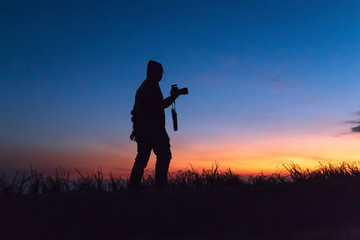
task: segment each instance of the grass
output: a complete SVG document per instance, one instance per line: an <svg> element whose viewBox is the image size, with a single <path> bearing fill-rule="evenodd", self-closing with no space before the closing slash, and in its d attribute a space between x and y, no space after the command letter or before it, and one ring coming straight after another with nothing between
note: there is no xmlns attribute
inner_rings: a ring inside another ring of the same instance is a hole
<svg viewBox="0 0 360 240"><path fill-rule="evenodd" d="M204 169L200 172L192 167L186 170L180 170L169 174L169 183L170 189L207 189L217 187L241 187L262 186L292 184L307 184L330 183L342 180L349 180L360 184L360 170L356 162L348 163L344 162L340 164L336 165L330 163L326 164L320 163L319 168L309 169L304 169L294 163L284 164L285 173L281 174L277 173L270 175L265 175L262 173L258 175L251 175L246 178L240 175L233 173L230 168L224 171L220 169L219 164L215 162L210 169ZM56 168L53 176L45 176L43 172L34 170L31 165L28 169L16 172L15 177L11 180L7 179L5 175L0 176L0 194L36 194L70 192L108 192L127 191L127 179L114 176L111 171L106 179L101 168L96 172L92 173L83 173L75 168L79 178L75 180L69 178L69 171L62 168ZM144 188L153 188L155 184L154 174L150 174L143 177L142 184Z"/></svg>
<svg viewBox="0 0 360 240"><path fill-rule="evenodd" d="M302 168L294 163L284 164L284 172L270 175L259 174L246 177L235 174L230 169L222 170L216 162L210 169L197 170L192 168L175 172L169 174L169 189L154 189L154 174L145 175L142 182L144 188L140 191L127 191L127 180L112 174L104 175L101 168L93 173L84 173L76 169L77 179L71 179L67 170L58 167L53 175L49 176L30 167L22 172L18 171L13 179L7 179L5 175L0 176L0 210L2 214L0 228L0 239L98 239L359 239L360 213L360 170L357 162L336 164L321 164L315 169Z"/></svg>

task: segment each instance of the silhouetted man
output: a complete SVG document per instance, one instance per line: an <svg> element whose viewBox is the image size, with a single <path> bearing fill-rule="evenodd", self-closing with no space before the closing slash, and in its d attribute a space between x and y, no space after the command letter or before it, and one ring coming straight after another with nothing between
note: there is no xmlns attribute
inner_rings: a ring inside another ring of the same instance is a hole
<svg viewBox="0 0 360 240"><path fill-rule="evenodd" d="M129 187L132 188L137 188L140 184L145 168L147 165L152 149L157 157L155 172L155 183L157 187L163 187L167 186L167 175L170 162L172 157L170 149L170 140L165 128L165 114L164 109L170 106L179 95L178 91L171 91L170 96L164 99L159 85L163 74L163 68L160 63L150 60L147 66L147 77L138 89L136 93L134 108L131 112L132 115L133 129L130 139L137 142L137 155L131 173Z"/></svg>

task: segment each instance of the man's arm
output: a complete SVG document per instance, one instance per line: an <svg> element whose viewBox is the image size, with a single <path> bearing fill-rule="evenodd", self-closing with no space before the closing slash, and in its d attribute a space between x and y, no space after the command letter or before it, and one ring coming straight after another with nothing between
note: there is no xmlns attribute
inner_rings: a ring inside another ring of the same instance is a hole
<svg viewBox="0 0 360 240"><path fill-rule="evenodd" d="M170 96L164 99L163 102L163 107L166 108L170 106L175 100L179 95L170 95Z"/></svg>

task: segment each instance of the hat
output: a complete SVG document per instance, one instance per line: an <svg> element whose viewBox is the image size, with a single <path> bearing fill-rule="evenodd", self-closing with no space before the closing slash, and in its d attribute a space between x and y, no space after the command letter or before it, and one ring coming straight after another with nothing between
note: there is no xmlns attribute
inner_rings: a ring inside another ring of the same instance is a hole
<svg viewBox="0 0 360 240"><path fill-rule="evenodd" d="M149 60L147 67L147 71L148 75L150 73L159 72L163 73L163 69L162 65L158 62L151 60Z"/></svg>

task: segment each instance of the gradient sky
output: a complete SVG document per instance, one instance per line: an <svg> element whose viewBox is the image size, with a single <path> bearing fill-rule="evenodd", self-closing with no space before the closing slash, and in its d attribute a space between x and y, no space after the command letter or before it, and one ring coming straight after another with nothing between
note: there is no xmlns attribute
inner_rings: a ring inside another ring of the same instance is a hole
<svg viewBox="0 0 360 240"><path fill-rule="evenodd" d="M180 97L176 102L179 121L179 132L172 131L170 108L166 109L167 129L171 139L173 158L170 171L189 167L189 163L196 168L209 168L215 160L224 168L231 167L236 173L251 173L280 171L283 163L292 161L306 167L316 166L319 162L360 161L360 134L354 128L360 117L360 1L354 1L253 0L243 1L30 1L1 1L0 9L0 171L5 172L26 168L30 162L34 168L47 170L60 166L68 169L76 167L85 171L93 171L101 167L107 173L110 169L116 174L128 175L136 154L136 144L129 141L132 126L130 112L134 103L135 92L145 78L147 61L151 59L163 63L165 74L160 84L165 97L169 95L171 84L189 88L189 95ZM148 166L152 170L156 162L153 155Z"/></svg>

